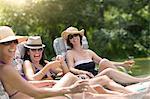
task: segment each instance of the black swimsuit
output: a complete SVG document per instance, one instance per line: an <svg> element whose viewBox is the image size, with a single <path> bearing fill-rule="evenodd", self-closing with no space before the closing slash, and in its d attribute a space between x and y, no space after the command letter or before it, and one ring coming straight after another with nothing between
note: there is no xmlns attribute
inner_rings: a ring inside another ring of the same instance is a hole
<svg viewBox="0 0 150 99"><path fill-rule="evenodd" d="M94 76L98 74L98 71L95 70L95 64L92 60L92 62L84 63L80 64L74 67L77 69L86 71L91 72Z"/></svg>

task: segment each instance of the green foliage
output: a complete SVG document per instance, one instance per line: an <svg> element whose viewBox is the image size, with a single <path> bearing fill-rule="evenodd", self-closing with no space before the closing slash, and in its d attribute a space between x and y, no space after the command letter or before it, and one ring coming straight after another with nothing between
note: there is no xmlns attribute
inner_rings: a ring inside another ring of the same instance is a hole
<svg viewBox="0 0 150 99"><path fill-rule="evenodd" d="M46 50L46 54L49 59L55 55L52 44L55 38L60 36L61 32L65 29L70 26L75 26L79 28L79 29L84 28L87 32L84 34L88 37L89 43L91 48L96 51L99 55L110 58L120 58L130 56L130 55L135 56L150 56L150 15L150 0L18 0L0 0L0 25L7 25L12 26L16 33L20 35L38 35L42 36L43 42L47 45Z"/></svg>
<svg viewBox="0 0 150 99"><path fill-rule="evenodd" d="M126 31L122 29L113 29L109 30L105 29L100 29L102 30L95 30L95 32L93 34L92 42L90 42L91 45L95 45L91 47L91 48L101 55L108 58L118 58L119 55L119 58L128 58L129 56L133 56L137 57L142 56L148 56L150 55L149 48L150 50L150 46L149 39L150 41L150 36L147 36L148 31L142 31L142 38L137 38L129 32Z"/></svg>

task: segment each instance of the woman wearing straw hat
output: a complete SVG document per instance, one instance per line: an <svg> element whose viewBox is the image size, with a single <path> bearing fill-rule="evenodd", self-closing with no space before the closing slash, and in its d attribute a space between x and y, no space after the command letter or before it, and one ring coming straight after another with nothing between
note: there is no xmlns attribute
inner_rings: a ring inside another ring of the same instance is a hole
<svg viewBox="0 0 150 99"><path fill-rule="evenodd" d="M83 49L82 46L82 37L84 34L84 30L78 30L78 29L74 27L70 27L68 28L62 32L61 36L65 39L67 43L71 48L71 50L68 50L66 55L67 61L67 63L69 67L70 71L76 74L84 74L90 77L90 78L97 77L104 75L106 75L110 78L111 78L117 82L124 83L124 84L129 83L135 83L149 80L150 78L150 77L140 78L133 77L125 73L121 72L117 70L116 71L116 67L121 65L122 66L126 66L126 67L133 64L134 63L133 61L117 62L113 62L106 59L103 59L96 54L96 53L89 49ZM95 63L99 65L99 70L100 72L95 71Z"/></svg>
<svg viewBox="0 0 150 99"><path fill-rule="evenodd" d="M44 56L44 49L45 45L43 44L42 43L41 37L39 36L30 36L27 41L24 45L25 49L25 53L24 57L25 63L24 61L23 67L25 75L28 80L38 80L47 79L51 80L56 78L55 77L64 75L65 74L68 72L69 72L67 65L66 65L62 56L57 56L55 61L50 61L52 62L45 61Z"/></svg>
<svg viewBox="0 0 150 99"><path fill-rule="evenodd" d="M86 90L88 85L87 82L88 81L81 81L75 82L75 81L76 77L74 76L70 73L66 74L58 83L58 87L57 85L56 87L57 83L54 88L38 88L30 84L20 76L18 72L13 68L12 63L14 55L16 48L17 43L23 40L23 37L17 36L15 36L15 35L11 28L6 26L0 26L0 82L4 85L2 86L0 88L1 88L0 91L4 91L0 93L0 97L5 95L6 96L4 99L10 98L11 99L34 99L31 97L40 98L44 98L54 96L60 96L64 94L82 92ZM72 84L74 81L75 83L69 87L61 87L60 86L63 81L64 86L65 86L66 83L66 86L69 85L68 80L68 79L72 79ZM5 90L7 91L8 95L5 92L2 88L4 86ZM9 98L8 96L9 94ZM4 94L1 94L2 93Z"/></svg>
<svg viewBox="0 0 150 99"><path fill-rule="evenodd" d="M53 68L54 67L60 66L58 67L60 68L61 63L62 65L62 69L63 69L65 73L68 72L69 72L67 65L64 65L63 64L65 64L65 63L62 57L59 56L58 59L56 56L56 61L50 62L43 67L43 65L42 65L44 62L42 56L44 56L43 53L43 47L45 47L45 46L42 42L41 38L38 36L31 36L33 37L29 37L27 41L24 45L26 48L25 54L24 56L26 61L24 63L23 67L25 72L24 72L27 79L30 80L42 80L45 76L46 74L46 78L52 77L50 73L53 71L55 71L56 68ZM92 86L96 84L98 84L94 82L104 80L102 81L107 83L103 84L110 87L110 89L112 88L109 86L115 86L112 90L114 90L125 93L129 93L131 91L126 90L124 87L117 84L105 76L101 76L101 77L94 78L89 81ZM105 91L105 93L112 93L116 94L118 92L108 91L102 88L97 89L95 88L100 94L103 91ZM84 78L84 75L81 75L83 76L79 76L82 78ZM111 82L111 85L108 83L107 82ZM51 70L52 68L54 69L52 70Z"/></svg>

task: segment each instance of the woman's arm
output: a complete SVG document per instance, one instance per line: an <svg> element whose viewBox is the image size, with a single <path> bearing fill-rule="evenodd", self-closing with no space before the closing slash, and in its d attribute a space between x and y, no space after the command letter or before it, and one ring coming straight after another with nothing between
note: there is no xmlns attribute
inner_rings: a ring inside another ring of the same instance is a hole
<svg viewBox="0 0 150 99"><path fill-rule="evenodd" d="M117 66L121 66L127 68L131 68L134 63L136 62L132 60L125 60L127 61L119 62L111 61L113 65Z"/></svg>
<svg viewBox="0 0 150 99"><path fill-rule="evenodd" d="M60 65L60 63L61 62L57 61L50 62L43 67L40 71L34 74L34 73L31 62L27 60L26 60L23 65L23 69L26 77L28 80L40 80L45 76L48 71L49 73L50 68L54 67L55 66ZM51 79L53 79L52 77Z"/></svg>
<svg viewBox="0 0 150 99"><path fill-rule="evenodd" d="M52 87L59 81L53 80L41 80L39 81L28 81L29 83L35 86L40 88L41 87Z"/></svg>
<svg viewBox="0 0 150 99"><path fill-rule="evenodd" d="M127 67L128 68L132 67L132 66L135 62L131 60L128 61L120 62L108 61L112 63L110 64L113 64L115 67L120 66ZM96 53L91 50L88 50L91 55L94 62L99 64L102 59L102 58L97 55Z"/></svg>
<svg viewBox="0 0 150 99"><path fill-rule="evenodd" d="M59 88L56 89L52 88L38 88L30 84L20 76L18 72L14 70L14 68L10 65L6 65L2 68L0 68L0 80L4 83L8 84L14 89L18 90L18 91L26 94L30 96L40 98L44 98L53 96L57 96L65 94L72 93L83 92L86 87L87 89L88 83L87 85L87 81L79 81L69 87Z"/></svg>
<svg viewBox="0 0 150 99"><path fill-rule="evenodd" d="M91 50L87 50L90 55L90 56L93 60L95 63L99 64L102 59L102 58L98 56L95 52Z"/></svg>
<svg viewBox="0 0 150 99"><path fill-rule="evenodd" d="M61 62L61 67L63 71L64 75L65 74L69 72L69 69L67 65L63 56L61 55L57 55L56 57L56 61L57 60Z"/></svg>

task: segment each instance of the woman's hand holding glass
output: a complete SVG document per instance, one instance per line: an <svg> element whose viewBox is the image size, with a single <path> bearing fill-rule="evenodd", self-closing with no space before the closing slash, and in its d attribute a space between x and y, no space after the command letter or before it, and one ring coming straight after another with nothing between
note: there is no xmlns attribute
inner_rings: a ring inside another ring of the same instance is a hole
<svg viewBox="0 0 150 99"><path fill-rule="evenodd" d="M46 62L47 64L46 65L50 68L48 69L54 72L54 73L58 73L63 71L61 67L61 62L58 60L54 60L56 61Z"/></svg>
<svg viewBox="0 0 150 99"><path fill-rule="evenodd" d="M70 71L69 70L69 69L67 65L63 56L61 55L57 55L56 57L56 61L60 61L61 65L61 67L60 67L63 71L58 73L58 75L62 76L64 74Z"/></svg>

